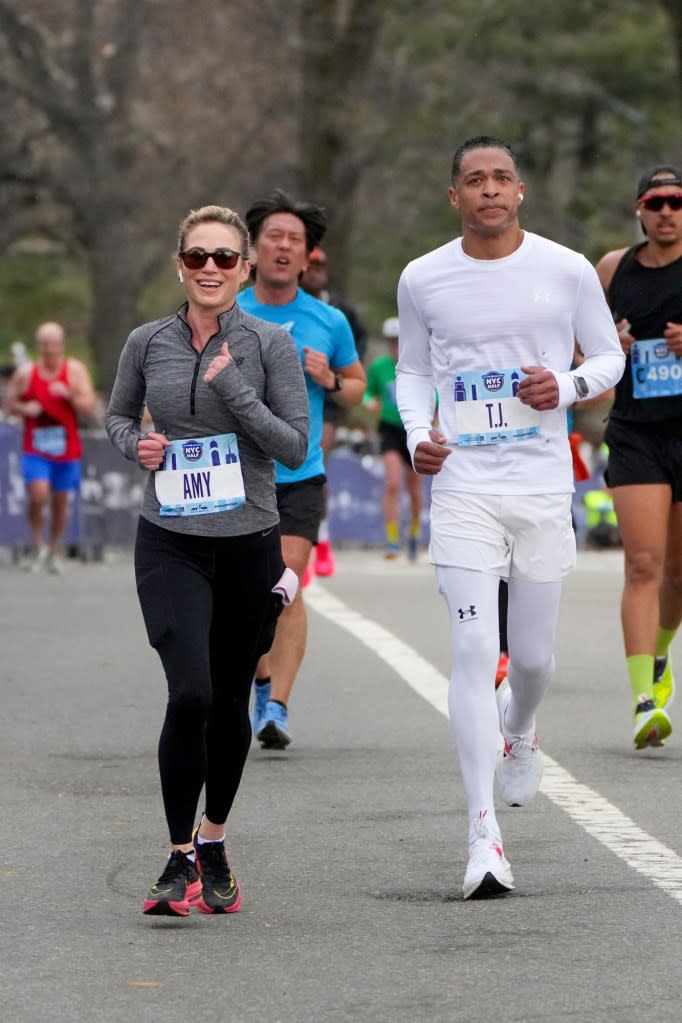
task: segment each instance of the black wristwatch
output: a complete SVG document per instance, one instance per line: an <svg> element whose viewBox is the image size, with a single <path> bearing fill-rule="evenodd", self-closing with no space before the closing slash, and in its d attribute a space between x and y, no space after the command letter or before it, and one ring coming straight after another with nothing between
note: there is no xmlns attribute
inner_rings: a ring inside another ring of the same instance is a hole
<svg viewBox="0 0 682 1023"><path fill-rule="evenodd" d="M324 388L328 393L332 393L337 392L342 390L344 378L342 374L338 371L334 373L334 385L330 388Z"/></svg>
<svg viewBox="0 0 682 1023"><path fill-rule="evenodd" d="M589 390L588 386L584 378L580 376L573 376L573 380L577 398L580 399L587 397Z"/></svg>

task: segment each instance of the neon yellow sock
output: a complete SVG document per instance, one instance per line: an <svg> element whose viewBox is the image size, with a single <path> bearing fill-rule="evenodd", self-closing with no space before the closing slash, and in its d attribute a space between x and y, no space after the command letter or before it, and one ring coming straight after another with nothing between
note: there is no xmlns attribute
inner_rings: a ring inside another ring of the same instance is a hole
<svg viewBox="0 0 682 1023"><path fill-rule="evenodd" d="M409 535L412 539L420 536L421 530L421 523L419 519L413 519L410 524L409 531Z"/></svg>
<svg viewBox="0 0 682 1023"><path fill-rule="evenodd" d="M656 643L655 653L657 657L663 656L667 655L668 651L673 639L677 633L677 629L664 629L663 627L659 627Z"/></svg>
<svg viewBox="0 0 682 1023"><path fill-rule="evenodd" d="M386 535L388 543L399 544L399 527L397 522L390 522L386 524Z"/></svg>
<svg viewBox="0 0 682 1023"><path fill-rule="evenodd" d="M640 655L632 655L626 658L626 663L633 696L633 706L636 706L641 695L646 695L649 699L653 699L653 681L654 659L653 655L644 654Z"/></svg>

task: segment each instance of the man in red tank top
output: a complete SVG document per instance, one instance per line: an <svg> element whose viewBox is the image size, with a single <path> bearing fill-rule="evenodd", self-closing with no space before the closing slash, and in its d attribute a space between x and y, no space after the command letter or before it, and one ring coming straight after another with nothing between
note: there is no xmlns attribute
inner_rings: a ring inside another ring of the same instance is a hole
<svg viewBox="0 0 682 1023"><path fill-rule="evenodd" d="M30 571L37 571L45 561L49 572L59 573L61 566L59 555L60 544L68 521L69 492L80 488L80 458L82 450L78 427L78 415L93 415L95 408L96 396L88 370L81 361L65 357L65 339L63 327L54 321L41 324L36 333L37 361L19 366L8 384L8 411L23 420L22 468L28 499L27 513L31 531L32 547L23 567ZM49 508L49 547L43 545L45 512Z"/></svg>

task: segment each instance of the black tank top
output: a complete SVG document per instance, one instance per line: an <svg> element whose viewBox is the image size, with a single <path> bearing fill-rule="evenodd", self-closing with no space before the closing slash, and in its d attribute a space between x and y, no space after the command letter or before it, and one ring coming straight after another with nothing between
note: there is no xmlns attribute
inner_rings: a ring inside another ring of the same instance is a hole
<svg viewBox="0 0 682 1023"><path fill-rule="evenodd" d="M637 340L647 340L662 337L667 322L682 323L682 256L668 266L653 268L643 266L636 258L636 254L646 242L629 249L623 256L615 272L608 291L608 301L616 321L625 318L630 322L632 335ZM631 360L628 353L624 374L616 386L614 404L610 416L614 419L640 423L668 420L676 421L672 432L678 435L682 421L682 395L659 398L635 399L633 395Z"/></svg>

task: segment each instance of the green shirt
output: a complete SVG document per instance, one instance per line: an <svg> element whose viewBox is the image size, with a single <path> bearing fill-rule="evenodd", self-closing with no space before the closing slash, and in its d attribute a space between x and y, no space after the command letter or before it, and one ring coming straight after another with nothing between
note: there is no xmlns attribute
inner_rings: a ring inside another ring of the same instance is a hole
<svg viewBox="0 0 682 1023"><path fill-rule="evenodd" d="M376 359L369 368L367 382L366 398L379 398L381 403L380 421L403 427L396 401L396 383L395 379L396 361L388 354Z"/></svg>

